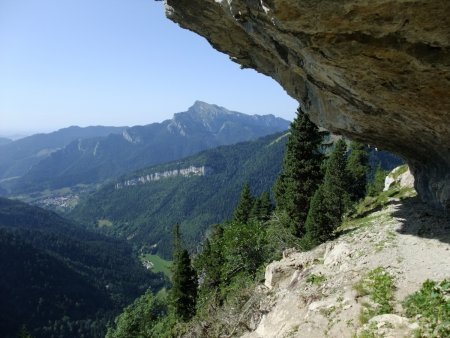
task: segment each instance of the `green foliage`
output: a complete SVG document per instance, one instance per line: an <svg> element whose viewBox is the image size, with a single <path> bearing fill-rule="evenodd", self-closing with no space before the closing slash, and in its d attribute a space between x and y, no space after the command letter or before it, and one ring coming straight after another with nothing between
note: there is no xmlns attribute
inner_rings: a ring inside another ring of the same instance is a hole
<svg viewBox="0 0 450 338"><path fill-rule="evenodd" d="M372 317L383 314L388 314L393 312L393 303L395 287L393 277L382 267L378 267L369 272L367 276L359 281L354 287L360 296L364 296L368 295L373 303L374 304L365 304L360 316L361 323L366 323Z"/></svg>
<svg viewBox="0 0 450 338"><path fill-rule="evenodd" d="M172 255L172 235L171 231L173 224L180 223L189 250L194 250L203 239L205 234L211 226L231 218L245 182L249 183L254 194L258 195L271 189L281 169L286 139L281 133L253 141L209 150L183 160L145 169L122 178L121 181L163 171L204 165L212 170L205 176L181 177L170 178L145 184L115 189L114 184L107 185L80 202L70 216L102 232L122 238L127 238L145 253L156 253L167 260ZM98 219L108 219L114 224L110 227L97 228Z"/></svg>
<svg viewBox="0 0 450 338"><path fill-rule="evenodd" d="M133 304L125 308L121 315L116 318L114 328L110 327L106 335L106 338L126 338L130 337L137 338L157 338L161 337L153 334L154 326L167 314L167 306L165 301L162 297L154 296L152 292L149 289L145 294L135 300Z"/></svg>
<svg viewBox="0 0 450 338"><path fill-rule="evenodd" d="M303 240L305 246L312 247L324 242L332 238L334 232L341 223L344 214L350 205L349 186L348 174L346 168L346 146L344 140L339 140L336 145L334 150L327 162L325 177L323 183L316 191L312 199L305 226L306 228L306 234Z"/></svg>
<svg viewBox="0 0 450 338"><path fill-rule="evenodd" d="M274 208L273 207L272 200L271 200L269 192L265 191L265 193L264 191L259 199L260 201L260 206L258 211L256 212L257 218L257 220L263 221L267 221L270 217Z"/></svg>
<svg viewBox="0 0 450 338"><path fill-rule="evenodd" d="M240 223L247 223L254 207L255 200L251 193L249 184L247 182L243 188L239 202L234 212L234 216L233 221ZM262 203L257 199L258 204ZM257 210L261 206L256 206Z"/></svg>
<svg viewBox="0 0 450 338"><path fill-rule="evenodd" d="M268 256L268 260L276 260L281 259L281 254L284 250L292 248L306 249L301 245L301 240L295 235L291 232L288 226L291 221L290 217L285 212L281 211L275 211L272 215L271 219L265 224L266 228L266 236L268 245L266 249Z"/></svg>
<svg viewBox="0 0 450 338"><path fill-rule="evenodd" d="M246 223L231 222L224 228L222 251L223 249L224 263L222 273L222 278L226 284L233 276L240 272L244 272L255 277L255 273L265 260L265 254L264 250L266 246L265 230L263 225L260 222L254 221Z"/></svg>
<svg viewBox="0 0 450 338"><path fill-rule="evenodd" d="M409 170L409 168L407 164L403 164L405 165L402 165L396 170L392 173L392 176L394 180L397 180L399 176L405 173Z"/></svg>
<svg viewBox="0 0 450 338"><path fill-rule="evenodd" d="M260 198L249 196L254 202L250 208L254 217L250 217L246 223L238 222L234 220L214 227L209 237L204 243L202 252L196 256L194 264L200 277L199 294L197 309L197 314L193 322L212 322L208 327L208 334L212 336L225 332L230 333L234 331L225 324L217 311L223 306L237 313L249 298L257 280L260 278L265 263L275 257L273 252L280 253L274 248L275 242L269 243L268 229L276 227L268 225L274 221L263 221L270 218L265 215L271 207L269 195L264 193ZM261 212L254 211L262 208L260 207L266 204L268 210ZM276 229L271 234L277 233Z"/></svg>
<svg viewBox="0 0 450 338"><path fill-rule="evenodd" d="M19 332L19 333L18 337L21 338L33 338L28 330L25 325L23 326L22 326Z"/></svg>
<svg viewBox="0 0 450 338"><path fill-rule="evenodd" d="M367 195L372 197L377 195L381 193L382 192L384 188L384 184L387 173L386 171L382 169L380 165L378 165L376 169L373 181L368 184L367 191Z"/></svg>
<svg viewBox="0 0 450 338"><path fill-rule="evenodd" d="M320 274L309 274L306 281L311 284L317 285L321 285L326 279L326 278L324 275Z"/></svg>
<svg viewBox="0 0 450 338"><path fill-rule="evenodd" d="M258 199L258 197L254 199L253 207L252 208L249 216L249 220L261 221L265 221L269 220L273 210L273 207L272 202L270 198L270 194L267 192L263 192L263 194Z"/></svg>
<svg viewBox="0 0 450 338"><path fill-rule="evenodd" d="M34 337L67 337L82 336L99 337L104 335L107 322L115 317L123 307L131 302L150 286L155 291L165 284L164 277L146 271L134 256L132 249L127 243L87 231L53 213L15 201L0 198L0 271L0 283L4 292L0 306L0 324L3 336L12 336L18 333L21 326L25 323Z"/></svg>
<svg viewBox="0 0 450 338"><path fill-rule="evenodd" d="M421 336L428 337L450 337L450 280L444 280L438 283L438 282L427 280L423 284L420 290L406 298L403 304L407 317L417 318L420 324Z"/></svg>
<svg viewBox="0 0 450 338"><path fill-rule="evenodd" d="M357 201L365 197L366 193L367 179L368 174L370 170L369 161L369 153L367 149L363 144L355 142L351 142L350 146L351 150L350 156L348 157L347 164L347 170L349 175L349 179L351 183L350 188L351 189L350 194L353 201Z"/></svg>
<svg viewBox="0 0 450 338"><path fill-rule="evenodd" d="M195 267L202 279L202 282L199 288L200 296L213 290L215 290L220 286L222 279L222 268L224 264L224 254L222 249L223 243L223 237L224 229L222 225L216 225L213 229L209 239L207 237L204 243L202 252L196 256L194 263Z"/></svg>
<svg viewBox="0 0 450 338"><path fill-rule="evenodd" d="M289 138L283 164L283 170L275 185L274 190L277 210L286 212L291 219L290 227L292 232L299 237L305 233L305 223L311 199L322 179L323 175L321 166L324 156L320 151L320 147L323 141L323 135L313 123L309 119L308 115L299 111L297 118L293 121L291 125Z"/></svg>
<svg viewBox="0 0 450 338"><path fill-rule="evenodd" d="M197 298L197 275L191 264L191 260L188 251L184 249L181 242L182 240L178 223L175 227L174 236L174 257L172 275L172 288L170 291L171 300L175 315L185 321L189 320L195 313L196 302Z"/></svg>

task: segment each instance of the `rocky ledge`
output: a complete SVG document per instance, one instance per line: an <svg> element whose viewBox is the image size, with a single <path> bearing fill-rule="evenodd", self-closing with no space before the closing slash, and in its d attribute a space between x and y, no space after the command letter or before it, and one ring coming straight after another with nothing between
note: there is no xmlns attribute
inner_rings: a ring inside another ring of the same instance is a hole
<svg viewBox="0 0 450 338"><path fill-rule="evenodd" d="M409 164L414 174L416 189L424 200L437 207L450 209L450 15L450 1L445 0L231 0L166 0L167 16L182 26L203 36L217 49L230 55L231 59L246 68L252 68L275 79L297 100L316 123L336 133L383 148L401 155Z"/></svg>
<svg viewBox="0 0 450 338"><path fill-rule="evenodd" d="M450 257L450 217L431 214L428 206L413 197L415 193L410 185L412 181L408 171L388 181L389 189L377 198L384 203L381 208L372 205L373 209L355 218L348 218L340 229L341 236L308 252L302 252L292 249L284 251L282 260L270 263L266 268L264 285L258 287L249 303L254 302L252 312L241 318L251 318L239 325L247 330L241 336L247 338L280 337L334 337L338 338L365 337L405 338L409 337L448 336L443 333L427 334L433 331L420 315L414 316L409 315L404 301L412 294L418 291L427 279L437 281L450 280L450 266L447 262ZM391 294L389 305L382 310L374 295L381 285L391 285L378 292L384 295ZM373 291L363 288L364 284L374 287ZM390 198L386 200L379 198L383 195Z"/></svg>

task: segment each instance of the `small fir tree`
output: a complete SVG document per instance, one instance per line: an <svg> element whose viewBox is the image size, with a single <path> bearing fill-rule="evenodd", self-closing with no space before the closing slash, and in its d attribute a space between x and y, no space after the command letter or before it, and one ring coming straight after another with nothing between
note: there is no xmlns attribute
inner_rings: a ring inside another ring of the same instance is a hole
<svg viewBox="0 0 450 338"><path fill-rule="evenodd" d="M182 245L182 239L179 224L176 224L174 232L174 256L173 267L171 296L173 308L176 315L180 318L185 321L189 320L195 314L195 310L197 297L197 286L198 286L196 273L191 264L191 260L188 252Z"/></svg>
<svg viewBox="0 0 450 338"><path fill-rule="evenodd" d="M249 184L247 182L243 188L241 195L240 200L234 212L234 216L233 221L240 223L245 224L249 221L255 200L251 193Z"/></svg>
<svg viewBox="0 0 450 338"><path fill-rule="evenodd" d="M25 325L23 325L20 330L18 336L20 338L32 338L31 334L30 333Z"/></svg>
<svg viewBox="0 0 450 338"><path fill-rule="evenodd" d="M346 168L347 164L346 155L346 145L343 140L339 140L336 144L335 148L327 163L325 177L323 183L314 195L305 225L306 229L306 241L312 246L317 245L331 238L335 229L340 225L345 212L350 204L350 197L349 193L350 189L348 174Z"/></svg>
<svg viewBox="0 0 450 338"><path fill-rule="evenodd" d="M328 216L328 212L329 206L324 193L324 186L322 183L316 191L312 199L305 226L306 232L305 236L301 239L303 248L305 249L309 249L318 245L330 239L333 232L333 226Z"/></svg>
<svg viewBox="0 0 450 338"><path fill-rule="evenodd" d="M262 214L261 205L261 199L259 198L255 198L251 212L249 218L250 220L254 220L259 221L261 218L261 212Z"/></svg>
<svg viewBox="0 0 450 338"><path fill-rule="evenodd" d="M264 192L260 197L255 199L252 210L250 215L250 219L258 221L264 221L262 222L269 220L273 209L272 200L271 202L270 196L268 192Z"/></svg>
<svg viewBox="0 0 450 338"><path fill-rule="evenodd" d="M351 184L351 199L354 201L358 201L366 196L367 176L369 172L370 168L369 163L369 154L366 147L362 144L357 142L352 142L350 146L351 148L351 153L349 157L348 156L347 169L348 173Z"/></svg>
<svg viewBox="0 0 450 338"><path fill-rule="evenodd" d="M317 126L311 122L307 114L304 113L299 110L296 119L292 122L284 160L282 172L274 187L274 192L277 210L286 213L291 220L290 224L291 232L297 236L302 236L305 231L305 223L310 204L311 199L323 177L321 166L324 157L320 150L324 134L318 130Z"/></svg>
<svg viewBox="0 0 450 338"><path fill-rule="evenodd" d="M222 225L215 225L210 238L206 238L204 243L202 252L195 258L195 267L201 277L202 282L200 286L200 293L203 290L210 291L219 287L221 282L221 271L224 263L223 252L223 237L224 229Z"/></svg>
<svg viewBox="0 0 450 338"><path fill-rule="evenodd" d="M261 203L260 212L260 220L265 221L269 220L273 210L273 205L270 196L269 192L265 191L267 192L263 192L260 198Z"/></svg>
<svg viewBox="0 0 450 338"><path fill-rule="evenodd" d="M372 197L377 195L383 191L384 187L385 180L387 173L386 171L382 169L381 164L378 164L378 165L375 172L373 180L368 184L367 191L368 196L372 196Z"/></svg>

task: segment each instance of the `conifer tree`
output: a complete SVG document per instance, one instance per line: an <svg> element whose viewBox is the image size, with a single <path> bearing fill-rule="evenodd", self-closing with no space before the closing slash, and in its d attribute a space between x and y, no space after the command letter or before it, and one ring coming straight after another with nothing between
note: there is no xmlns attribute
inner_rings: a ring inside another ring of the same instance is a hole
<svg viewBox="0 0 450 338"><path fill-rule="evenodd" d="M254 220L261 221L267 221L270 217L273 210L273 206L268 192L263 192L261 196L260 197L255 199L254 202L252 210L249 218Z"/></svg>
<svg viewBox="0 0 450 338"><path fill-rule="evenodd" d="M351 153L349 157L348 156L347 168L351 185L351 197L353 201L357 201L365 197L366 194L367 178L370 169L369 162L369 154L366 148L363 144L356 142L352 142L350 146L351 148Z"/></svg>
<svg viewBox="0 0 450 338"><path fill-rule="evenodd" d="M191 260L188 252L182 245L182 239L179 224L176 224L174 232L174 255L173 267L171 296L173 308L176 315L183 320L189 320L195 313L195 309L197 297L197 286L198 286L196 273L191 264Z"/></svg>
<svg viewBox="0 0 450 338"><path fill-rule="evenodd" d="M327 162L326 171L323 184L316 191L312 200L305 225L306 229L306 241L312 246L317 245L331 238L335 229L340 225L345 212L350 204L350 197L349 193L350 189L349 182L348 173L346 169L347 165L346 154L346 144L342 139L336 143L335 148Z"/></svg>
<svg viewBox="0 0 450 338"><path fill-rule="evenodd" d="M262 221L267 221L270 217L272 213L273 209L273 205L270 196L269 192L265 191L266 192L263 192L260 198L261 203L260 212L260 217Z"/></svg>
<svg viewBox="0 0 450 338"><path fill-rule="evenodd" d="M368 196L375 196L382 192L384 188L385 179L387 174L387 172L386 171L382 169L381 164L379 163L376 169L373 180L369 183L367 189L368 193Z"/></svg>
<svg viewBox="0 0 450 338"><path fill-rule="evenodd" d="M261 200L260 198L255 198L252 209L250 214L249 219L260 221L262 216L262 212L261 207L262 207Z"/></svg>
<svg viewBox="0 0 450 338"><path fill-rule="evenodd" d="M20 330L18 336L20 338L32 338L31 334L30 333L26 327L27 326L23 325Z"/></svg>
<svg viewBox="0 0 450 338"><path fill-rule="evenodd" d="M220 286L221 278L221 272L224 262L222 246L223 236L224 230L222 225L216 225L213 229L210 239L206 238L202 251L195 259L195 267L201 276L202 282L200 289L205 289L209 291Z"/></svg>
<svg viewBox="0 0 450 338"><path fill-rule="evenodd" d="M323 177L321 166L324 156L320 151L320 147L323 141L323 133L319 132L317 126L311 122L307 114L304 113L299 110L296 119L292 122L283 165L283 170L275 185L274 190L277 211L286 212L291 221L290 227L293 234L300 237L304 234L305 230L304 225L312 197Z"/></svg>
<svg viewBox="0 0 450 338"><path fill-rule="evenodd" d="M236 222L240 223L245 224L249 221L255 200L251 193L249 184L247 183L243 186L243 190L241 194L240 200L234 212L234 216L233 220Z"/></svg>

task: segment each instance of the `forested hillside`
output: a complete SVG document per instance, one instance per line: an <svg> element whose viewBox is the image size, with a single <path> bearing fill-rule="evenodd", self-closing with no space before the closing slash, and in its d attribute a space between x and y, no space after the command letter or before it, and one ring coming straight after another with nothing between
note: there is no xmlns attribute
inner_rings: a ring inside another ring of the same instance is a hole
<svg viewBox="0 0 450 338"><path fill-rule="evenodd" d="M105 136L116 133L120 133L126 128L120 127L94 126L81 128L76 126L65 128L47 134L41 133L22 138L15 141L4 139L0 139L0 157L2 161L0 164L0 180L5 179L9 179L21 176L27 173L31 167L48 157L52 153L63 148L74 140Z"/></svg>
<svg viewBox="0 0 450 338"><path fill-rule="evenodd" d="M66 220L51 212L16 201L0 198L0 280L2 301L0 303L0 331L3 337L16 337L22 326L26 326L34 337L100 337L104 334L106 325L120 310L149 288L156 291L165 285L165 278L160 274L154 274L145 270L134 256L131 248L126 242L110 238L84 230L81 226Z"/></svg>
<svg viewBox="0 0 450 338"><path fill-rule="evenodd" d="M238 201L242 187L247 181L255 193L260 194L265 191L269 192L280 171L286 142L286 134L281 133L262 138L256 141L246 142L231 146L222 146L179 161L149 168L123 177L117 181L107 185L80 203L70 215L75 219L108 234L128 239L146 251L152 251L169 258L172 250L171 232L174 224L179 222L190 249L194 249L211 225L221 222L230 217ZM141 182L139 178L191 167L206 167L206 172L204 176L193 175L169 177L155 181ZM136 182L136 185L125 185L126 181Z"/></svg>
<svg viewBox="0 0 450 338"><path fill-rule="evenodd" d="M7 144L11 142L12 142L12 140L8 138L2 137L0 137L0 146Z"/></svg>

